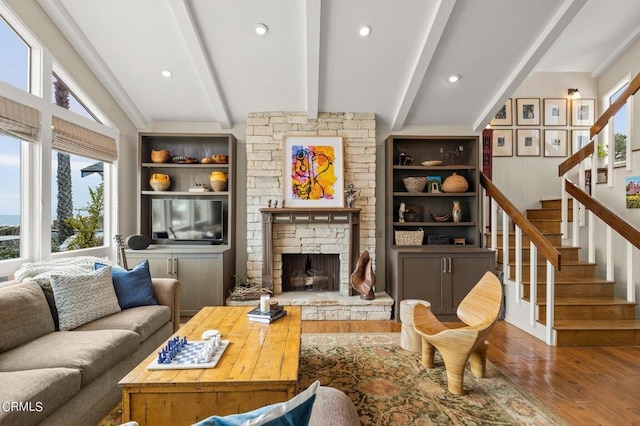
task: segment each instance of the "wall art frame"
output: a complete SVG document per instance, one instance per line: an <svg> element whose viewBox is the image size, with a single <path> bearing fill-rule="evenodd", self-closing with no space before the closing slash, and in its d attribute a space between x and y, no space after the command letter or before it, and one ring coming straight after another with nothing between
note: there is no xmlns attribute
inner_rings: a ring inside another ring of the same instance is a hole
<svg viewBox="0 0 640 426"><path fill-rule="evenodd" d="M512 107L512 100L513 99L509 98L498 111L490 122L490 126L513 126Z"/></svg>
<svg viewBox="0 0 640 426"><path fill-rule="evenodd" d="M543 101L543 122L545 126L567 126L567 110L568 104L566 98L545 98Z"/></svg>
<svg viewBox="0 0 640 426"><path fill-rule="evenodd" d="M493 157L513 157L513 129L494 129L492 138L493 140Z"/></svg>
<svg viewBox="0 0 640 426"><path fill-rule="evenodd" d="M540 129L517 129L516 134L517 143L517 147L516 156L540 156Z"/></svg>
<svg viewBox="0 0 640 426"><path fill-rule="evenodd" d="M571 103L571 126L592 126L595 121L595 99L574 99Z"/></svg>
<svg viewBox="0 0 640 426"><path fill-rule="evenodd" d="M564 129L544 129L544 157L568 157L568 131Z"/></svg>
<svg viewBox="0 0 640 426"><path fill-rule="evenodd" d="M571 134L571 142L572 154L576 153L590 142L590 131L587 129L572 129Z"/></svg>
<svg viewBox="0 0 640 426"><path fill-rule="evenodd" d="M283 200L286 207L344 207L344 141L342 137L307 136L285 136L284 140L283 177Z"/></svg>
<svg viewBox="0 0 640 426"><path fill-rule="evenodd" d="M516 98L516 124L520 126L538 126L541 124L540 113L540 98Z"/></svg>

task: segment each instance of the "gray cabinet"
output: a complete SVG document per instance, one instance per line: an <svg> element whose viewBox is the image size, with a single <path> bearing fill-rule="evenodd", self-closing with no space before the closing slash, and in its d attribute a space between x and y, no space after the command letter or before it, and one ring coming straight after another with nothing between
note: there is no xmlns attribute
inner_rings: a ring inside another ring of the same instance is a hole
<svg viewBox="0 0 640 426"><path fill-rule="evenodd" d="M457 306L486 271L495 271L495 252L482 249L443 250L436 253L426 253L419 249L395 249L392 254L391 264L393 273L394 289L392 293L397 307L400 300L409 299L418 299L425 300L431 303L432 312L442 320L450 320L457 321L456 312Z"/></svg>
<svg viewBox="0 0 640 426"><path fill-rule="evenodd" d="M179 280L181 284L181 315L189 316L197 313L203 306L219 306L224 305L225 292L223 279L225 252L216 253L206 252L194 252L174 251L166 248L152 247L145 250L127 252L127 257L134 265L145 259L149 260L150 273L153 278L173 278Z"/></svg>

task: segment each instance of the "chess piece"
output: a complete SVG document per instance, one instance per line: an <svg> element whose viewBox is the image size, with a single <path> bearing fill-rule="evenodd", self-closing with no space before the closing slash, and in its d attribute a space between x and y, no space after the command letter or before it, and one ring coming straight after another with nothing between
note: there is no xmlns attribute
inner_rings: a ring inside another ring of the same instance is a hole
<svg viewBox="0 0 640 426"><path fill-rule="evenodd" d="M370 257L369 252L365 250L359 258L355 270L350 277L350 281L353 288L360 293L360 298L364 300L371 300L375 298L374 287L377 280L372 268L372 261Z"/></svg>

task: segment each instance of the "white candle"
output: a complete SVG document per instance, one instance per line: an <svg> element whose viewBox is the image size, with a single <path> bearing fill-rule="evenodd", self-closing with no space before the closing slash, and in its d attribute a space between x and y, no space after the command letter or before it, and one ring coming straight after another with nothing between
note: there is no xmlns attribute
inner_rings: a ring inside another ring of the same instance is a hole
<svg viewBox="0 0 640 426"><path fill-rule="evenodd" d="M270 310L270 297L267 293L267 295L261 295L260 300L260 311L263 312L269 312Z"/></svg>

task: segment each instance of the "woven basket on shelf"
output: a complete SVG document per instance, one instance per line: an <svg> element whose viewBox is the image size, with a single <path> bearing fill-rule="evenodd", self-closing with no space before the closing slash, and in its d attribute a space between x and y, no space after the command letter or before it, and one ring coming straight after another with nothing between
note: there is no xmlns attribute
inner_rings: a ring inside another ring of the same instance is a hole
<svg viewBox="0 0 640 426"><path fill-rule="evenodd" d="M423 240L424 236L424 229L420 228L415 231L395 231L395 235L396 245L422 245Z"/></svg>

